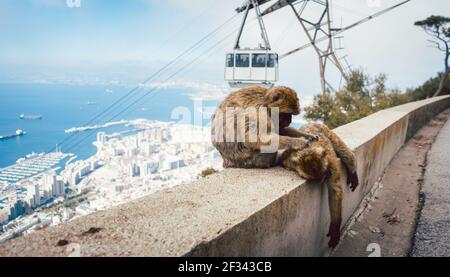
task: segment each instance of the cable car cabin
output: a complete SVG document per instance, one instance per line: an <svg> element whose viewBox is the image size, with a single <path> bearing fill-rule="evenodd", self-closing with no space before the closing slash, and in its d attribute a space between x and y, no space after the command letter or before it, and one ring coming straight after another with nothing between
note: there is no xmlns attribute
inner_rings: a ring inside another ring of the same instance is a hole
<svg viewBox="0 0 450 277"><path fill-rule="evenodd" d="M254 85L258 85L268 87L272 87L274 82L278 82L278 54L276 53L265 50L235 50L235 52L227 54L226 57L225 80L228 81L231 87L245 87Z"/></svg>

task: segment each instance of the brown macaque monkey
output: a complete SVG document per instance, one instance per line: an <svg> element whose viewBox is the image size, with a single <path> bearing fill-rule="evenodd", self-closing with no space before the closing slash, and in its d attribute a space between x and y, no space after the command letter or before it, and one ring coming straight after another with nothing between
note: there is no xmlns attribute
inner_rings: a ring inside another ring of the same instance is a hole
<svg viewBox="0 0 450 277"><path fill-rule="evenodd" d="M292 121L292 116L300 114L300 104L296 92L290 88L284 87L265 88L261 87L248 87L228 95L212 116L212 142L223 158L225 168L269 168L277 165L277 151L285 149L302 149L308 146L310 141L319 137L310 135L289 126ZM265 147L272 146L276 141L275 149L266 152ZM258 116L252 115L252 109L258 112ZM273 109L278 109L278 115L273 114ZM259 132L263 129L268 132ZM276 127L278 124L278 132Z"/></svg>
<svg viewBox="0 0 450 277"><path fill-rule="evenodd" d="M328 189L328 198L331 222L330 221L329 231L327 235L330 239L328 244L330 248L335 248L339 242L340 238L342 204L342 190L340 182L341 174L338 159L339 157L347 171L347 183L353 191L358 187L359 182L356 170L357 170L356 159L353 153L337 135L326 126L321 124L308 124L301 129L305 132L319 136L319 140L311 143L310 147L300 150L290 149L285 151L282 155L280 159L282 166L288 169L293 170L301 177L309 181L326 182Z"/></svg>

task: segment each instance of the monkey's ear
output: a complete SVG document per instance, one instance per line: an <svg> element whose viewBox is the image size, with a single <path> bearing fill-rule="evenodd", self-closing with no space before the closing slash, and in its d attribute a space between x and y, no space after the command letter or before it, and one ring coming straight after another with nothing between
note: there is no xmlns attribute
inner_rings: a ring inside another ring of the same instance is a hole
<svg viewBox="0 0 450 277"><path fill-rule="evenodd" d="M275 93L272 97L272 102L275 102L281 99L283 95L281 92L279 92Z"/></svg>

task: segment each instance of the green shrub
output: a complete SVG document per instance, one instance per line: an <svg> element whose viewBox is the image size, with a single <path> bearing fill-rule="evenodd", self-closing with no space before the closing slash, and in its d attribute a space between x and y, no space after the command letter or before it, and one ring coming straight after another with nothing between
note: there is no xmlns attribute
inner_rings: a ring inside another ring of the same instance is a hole
<svg viewBox="0 0 450 277"><path fill-rule="evenodd" d="M422 85L414 89L409 89L403 92L397 89L389 89L386 87L387 75L381 74L373 78L366 74L361 70L355 70L350 73L346 86L342 89L334 94L327 92L321 94L314 97L313 105L305 108L305 118L309 120L321 121L331 128L335 128L367 116L375 112L414 101L422 100L433 95L438 88L439 84L439 77L433 78L427 81ZM450 93L450 78L445 87L448 95Z"/></svg>

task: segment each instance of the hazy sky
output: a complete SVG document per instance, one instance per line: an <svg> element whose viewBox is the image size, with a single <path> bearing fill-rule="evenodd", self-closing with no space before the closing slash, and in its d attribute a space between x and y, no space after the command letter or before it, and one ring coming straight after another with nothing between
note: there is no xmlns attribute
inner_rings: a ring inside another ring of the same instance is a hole
<svg viewBox="0 0 450 277"><path fill-rule="evenodd" d="M129 80L134 82L141 80L182 52L205 35L235 14L234 10L243 0L90 0L81 0L80 8L69 8L65 0L0 0L0 80L16 78L26 80L41 76L48 78L75 77ZM394 87L404 88L414 86L433 76L443 67L441 54L428 46L426 34L413 25L414 21L423 19L432 14L450 16L450 0L413 0L404 6L344 34L342 45L345 49L339 52L340 56L348 55L349 62L355 67L362 67L372 74L385 73L389 74L389 84ZM297 90L309 95L317 93L320 87L317 60L314 51L310 49L289 57L282 61L280 70L282 82L293 85ZM282 53L305 43L307 39L301 35L299 25L289 9L268 15L265 21L273 49ZM234 34L196 63L190 71L173 79L214 82L222 82L225 52L233 48ZM379 10L399 2L395 0L333 0L334 24L344 26ZM184 60L188 63L231 33L239 25L240 17L236 17L231 23ZM244 45L256 46L259 33L253 20L244 35ZM381 6L372 6L373 1Z"/></svg>

